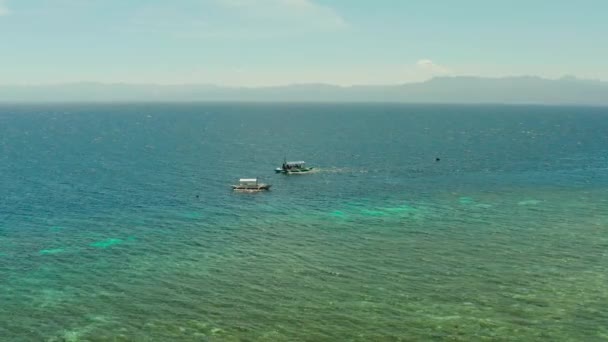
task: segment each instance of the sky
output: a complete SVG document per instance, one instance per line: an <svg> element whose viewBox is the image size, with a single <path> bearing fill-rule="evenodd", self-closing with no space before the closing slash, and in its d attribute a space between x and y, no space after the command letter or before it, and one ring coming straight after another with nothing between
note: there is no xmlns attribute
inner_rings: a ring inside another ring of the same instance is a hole
<svg viewBox="0 0 608 342"><path fill-rule="evenodd" d="M608 0L559 1L555 0L291 0L0 0L0 84L48 84L78 82L181 84L201 83L234 86L263 86L299 83L362 84L396 84L422 81L433 77L463 75L489 77L528 75L555 78L570 75L585 78L608 80Z"/></svg>

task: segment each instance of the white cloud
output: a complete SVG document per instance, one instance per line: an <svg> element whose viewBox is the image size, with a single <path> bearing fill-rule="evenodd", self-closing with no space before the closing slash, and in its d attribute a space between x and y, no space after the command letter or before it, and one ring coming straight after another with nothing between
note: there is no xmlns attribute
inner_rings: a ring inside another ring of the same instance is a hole
<svg viewBox="0 0 608 342"><path fill-rule="evenodd" d="M3 0L0 0L0 16L4 16L10 14L10 11L6 6Z"/></svg>
<svg viewBox="0 0 608 342"><path fill-rule="evenodd" d="M334 10L330 7L318 4L310 0L217 0L219 4L237 11L246 11L248 15L266 19L288 23L298 23L307 22L312 25L321 26L325 28L344 28L348 26L346 21Z"/></svg>
<svg viewBox="0 0 608 342"><path fill-rule="evenodd" d="M311 0L202 0L189 7L170 5L150 5L142 8L133 15L131 29L139 31L155 32L185 38L228 39L252 39L282 37L315 32L333 32L342 30L348 27L346 21L330 7L318 4Z"/></svg>
<svg viewBox="0 0 608 342"><path fill-rule="evenodd" d="M450 69L442 65L436 63L429 59L421 59L417 61L416 66L420 69L427 71L434 74L447 74L451 72Z"/></svg>

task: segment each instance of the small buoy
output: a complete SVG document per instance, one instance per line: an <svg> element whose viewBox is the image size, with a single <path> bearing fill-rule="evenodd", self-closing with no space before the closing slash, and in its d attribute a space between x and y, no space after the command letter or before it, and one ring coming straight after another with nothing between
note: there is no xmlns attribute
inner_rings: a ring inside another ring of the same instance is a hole
<svg viewBox="0 0 608 342"><path fill-rule="evenodd" d="M435 160L436 162L440 161L440 158L437 157Z"/></svg>

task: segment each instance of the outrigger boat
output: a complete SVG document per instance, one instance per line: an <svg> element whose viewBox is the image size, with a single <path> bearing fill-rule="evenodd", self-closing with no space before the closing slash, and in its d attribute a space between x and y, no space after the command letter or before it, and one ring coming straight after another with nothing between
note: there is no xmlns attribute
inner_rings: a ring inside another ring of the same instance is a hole
<svg viewBox="0 0 608 342"><path fill-rule="evenodd" d="M313 167L306 167L305 162L303 161L295 161L289 162L285 161L281 167L275 169L276 174L277 173L289 174L296 173L306 173L311 171L315 168Z"/></svg>
<svg viewBox="0 0 608 342"><path fill-rule="evenodd" d="M232 189L236 191L266 191L270 189L271 185L267 184L259 183L257 178L248 178L244 179L240 179L238 184L236 185L232 185Z"/></svg>

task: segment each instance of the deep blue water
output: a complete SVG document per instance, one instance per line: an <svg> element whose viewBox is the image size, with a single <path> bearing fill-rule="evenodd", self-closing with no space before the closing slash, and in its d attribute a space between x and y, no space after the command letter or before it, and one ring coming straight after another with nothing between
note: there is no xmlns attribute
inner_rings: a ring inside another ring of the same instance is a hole
<svg viewBox="0 0 608 342"><path fill-rule="evenodd" d="M4 105L0 105L0 334L10 341L149 340L438 340L608 340L608 234L608 108L581 107L358 104L102 104ZM236 194L228 186L240 177L257 177L274 185L269 193ZM284 159L302 159L318 169L313 175L285 176L272 173Z"/></svg>

